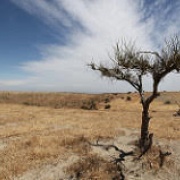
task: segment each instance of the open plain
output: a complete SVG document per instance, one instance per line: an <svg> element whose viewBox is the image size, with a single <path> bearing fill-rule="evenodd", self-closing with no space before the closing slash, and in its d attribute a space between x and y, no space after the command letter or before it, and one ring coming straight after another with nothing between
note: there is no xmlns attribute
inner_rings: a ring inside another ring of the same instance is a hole
<svg viewBox="0 0 180 180"><path fill-rule="evenodd" d="M95 95L62 93L30 93L8 92L0 92L0 179L5 180L49 180L72 179L118 179L117 176L116 168L112 162L113 158L119 154L111 150L107 151L100 147L90 146L88 142L96 143L97 139L102 143L107 144L113 144L124 150L134 150L136 141L140 137L141 114L141 106L138 93L120 93ZM150 131L154 133L154 149L139 161L136 161L131 158L124 162L125 168L124 173L127 179L147 179L176 180L180 179L180 116L173 116L179 109L178 104L180 101L180 92L162 92L160 96L153 102L150 109L151 118ZM172 153L168 158L164 166L161 169L158 164L157 148L162 148ZM150 168L146 162L149 162Z"/></svg>

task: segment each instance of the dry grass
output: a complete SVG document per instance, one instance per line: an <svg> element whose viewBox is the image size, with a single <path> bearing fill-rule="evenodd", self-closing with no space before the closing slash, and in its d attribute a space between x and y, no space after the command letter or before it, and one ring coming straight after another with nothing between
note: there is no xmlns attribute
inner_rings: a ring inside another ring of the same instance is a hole
<svg viewBox="0 0 180 180"><path fill-rule="evenodd" d="M104 139L113 139L126 134L121 128L140 128L141 114L141 106L139 102L138 94L99 95L72 95L71 99L69 94L55 94L51 93L47 94L33 94L9 93L5 92L0 95L1 100L0 107L0 161L1 165L0 170L0 179L9 179L18 176L31 169L62 159L67 160L70 154L82 155L87 155L91 152L91 148L85 141L92 141L100 137ZM180 124L179 117L174 117L173 114L178 108L173 99L180 99L180 93L164 93L161 97L155 101L151 107L152 122L149 129L158 137L169 139L180 139ZM98 108L100 110L87 111L80 108L82 104L77 102L89 101L89 99L100 96L97 102ZM56 101L52 104L54 100L60 98L64 99L63 103L71 105L67 106L64 106L60 103L59 107L64 107L57 109L55 107ZM104 110L104 100L109 97L110 101L111 109ZM24 103L26 98L26 102L38 100L38 107L30 102L28 106ZM131 101L127 101L121 97L131 96ZM168 105L164 104L164 103L168 98L172 103ZM77 103L74 103L74 108L69 101L74 101L75 96ZM105 160L99 159L100 163ZM94 155L91 157L86 157L94 159ZM39 100L36 96L40 96ZM83 162L86 161L85 156Z"/></svg>
<svg viewBox="0 0 180 180"><path fill-rule="evenodd" d="M112 94L98 94L100 95L94 94L88 94L66 93L33 93L5 92L0 92L0 103L17 104L22 104L28 106L42 106L56 108L74 108L79 109L84 106L88 106L91 102L98 103L107 101L108 98L109 102L111 100L118 96L119 98L122 94L116 94L118 95Z"/></svg>
<svg viewBox="0 0 180 180"><path fill-rule="evenodd" d="M84 157L80 157L79 161L78 161L67 168L68 173L70 174L70 178L81 179L111 179L117 176L118 174L116 165L107 161L96 154L88 154L88 155Z"/></svg>

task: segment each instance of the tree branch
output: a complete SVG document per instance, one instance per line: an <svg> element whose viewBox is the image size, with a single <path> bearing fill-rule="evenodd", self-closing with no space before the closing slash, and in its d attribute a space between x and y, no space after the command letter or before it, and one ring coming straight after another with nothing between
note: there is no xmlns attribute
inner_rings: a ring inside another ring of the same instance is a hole
<svg viewBox="0 0 180 180"><path fill-rule="evenodd" d="M140 53L145 54L153 54L154 55L162 61L165 60L161 57L163 56L159 56L161 55L157 52L153 51L142 51L138 52L138 53L142 54Z"/></svg>
<svg viewBox="0 0 180 180"><path fill-rule="evenodd" d="M168 74L174 70L180 71L180 40L176 37L167 43L166 41L166 48L163 48L161 54L155 51L136 51L133 43L129 48L125 42L121 48L117 43L115 50L115 59L110 58L115 66L112 68L106 67L102 65L98 66L93 63L89 64L93 70L99 70L103 76L104 76L118 80L123 80L127 82L136 89L139 93L141 100L144 104L146 100L147 107L158 95L158 86L161 80ZM153 79L153 91L151 95L146 99L144 99L143 92L143 87L142 76L147 74L151 74ZM156 59L150 63L150 56L144 57L143 54L155 55Z"/></svg>

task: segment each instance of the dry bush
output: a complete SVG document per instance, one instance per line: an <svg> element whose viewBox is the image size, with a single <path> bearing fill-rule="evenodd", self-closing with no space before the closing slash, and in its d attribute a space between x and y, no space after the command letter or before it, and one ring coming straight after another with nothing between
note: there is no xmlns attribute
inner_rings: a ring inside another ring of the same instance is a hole
<svg viewBox="0 0 180 180"><path fill-rule="evenodd" d="M94 100L90 100L92 101L86 102L81 106L81 109L88 110L97 110L97 105L95 101Z"/></svg>
<svg viewBox="0 0 180 180"><path fill-rule="evenodd" d="M111 107L110 103L109 105L108 103L107 106L106 104L104 108L106 109L110 109Z"/></svg>
<svg viewBox="0 0 180 180"><path fill-rule="evenodd" d="M118 175L117 169L116 165L111 163L95 154L87 154L89 155L80 157L79 161L78 161L70 166L65 170L70 174L70 178L79 179L111 179L116 176Z"/></svg>
<svg viewBox="0 0 180 180"><path fill-rule="evenodd" d="M161 158L160 155L160 147L153 145L149 151L139 159L135 158L135 160L141 164L142 164L142 170L146 171L153 170L157 172L158 171L162 168L165 168L171 170L169 169L174 169L175 165L175 164L174 160L171 158L171 154L170 156L165 156L164 161L163 159L163 163ZM137 152L140 149L136 149L136 154ZM165 151L168 152L168 151L169 150Z"/></svg>
<svg viewBox="0 0 180 180"><path fill-rule="evenodd" d="M126 101L131 101L133 99L129 96L127 96L126 99Z"/></svg>
<svg viewBox="0 0 180 180"><path fill-rule="evenodd" d="M91 147L88 142L87 137L86 139L83 135L81 136L75 137L71 137L63 139L61 143L61 145L67 149L69 149L73 151L73 153L76 153L80 155L87 154L91 149Z"/></svg>
<svg viewBox="0 0 180 180"><path fill-rule="evenodd" d="M110 98L106 97L108 98L105 98L104 103L109 103L110 102Z"/></svg>
<svg viewBox="0 0 180 180"><path fill-rule="evenodd" d="M165 104L167 105L172 103L171 102L170 100L166 100L164 103Z"/></svg>

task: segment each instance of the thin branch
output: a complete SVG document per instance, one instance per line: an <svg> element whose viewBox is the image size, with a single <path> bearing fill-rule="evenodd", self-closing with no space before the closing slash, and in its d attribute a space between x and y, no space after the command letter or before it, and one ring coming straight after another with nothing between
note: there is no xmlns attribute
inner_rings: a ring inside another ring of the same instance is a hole
<svg viewBox="0 0 180 180"><path fill-rule="evenodd" d="M122 47L119 47L118 43L116 44L115 51L115 59L110 58L115 65L113 68L105 67L102 65L98 66L93 63L89 64L93 70L99 70L102 75L110 78L114 78L117 80L123 80L127 82L132 86L139 92L142 103L143 101L147 106L159 95L158 90L158 86L161 80L168 74L174 70L180 71L180 42L177 36L174 38L170 40L172 41L166 42L166 48L163 48L161 54L155 51L136 51L134 45L128 45L125 42ZM142 76L146 75L147 73L151 74L153 78L153 91L151 95L145 100L143 94L142 80ZM145 60L144 54L148 54L157 56L156 61L151 62L150 64L148 55Z"/></svg>
<svg viewBox="0 0 180 180"><path fill-rule="evenodd" d="M116 151L123 153L124 151L120 149L116 146L115 145L111 145L99 144L99 138L98 138L95 144L90 142L87 142L92 146L94 146L101 147L108 151L108 150L112 148Z"/></svg>
<svg viewBox="0 0 180 180"><path fill-rule="evenodd" d="M136 83L127 78L123 79L126 81L131 85L132 85L138 92L140 87L139 84Z"/></svg>
<svg viewBox="0 0 180 180"><path fill-rule="evenodd" d="M137 53L144 54L152 54L156 56L157 57L162 61L163 59L158 52L154 51L141 51Z"/></svg>

